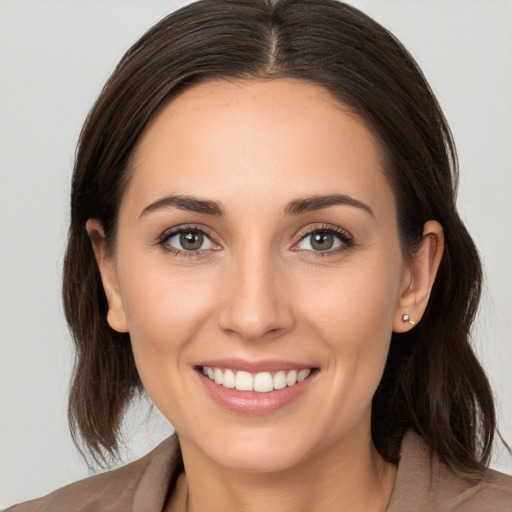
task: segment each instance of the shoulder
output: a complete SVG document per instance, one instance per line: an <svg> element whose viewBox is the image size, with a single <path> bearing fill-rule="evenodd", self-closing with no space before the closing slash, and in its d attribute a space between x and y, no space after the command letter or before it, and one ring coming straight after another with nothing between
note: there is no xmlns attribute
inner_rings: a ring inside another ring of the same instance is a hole
<svg viewBox="0 0 512 512"><path fill-rule="evenodd" d="M512 476L508 475L492 470L488 470L475 494L480 500L482 504L492 503L495 512L508 511L508 512L512 511Z"/></svg>
<svg viewBox="0 0 512 512"><path fill-rule="evenodd" d="M140 510L145 512L160 511L165 499L169 485L175 473L179 471L180 460L177 437L171 436L142 458L120 468L93 476L61 488L44 497L13 506L4 512L55 512L59 511L74 512L102 512L124 510Z"/></svg>
<svg viewBox="0 0 512 512"><path fill-rule="evenodd" d="M494 512L512 512L512 476L489 469L482 475L477 478L471 475L455 474L444 465L440 465L438 489L438 499L449 512L480 512L488 510Z"/></svg>
<svg viewBox="0 0 512 512"><path fill-rule="evenodd" d="M477 476L468 472L454 472L444 464L436 453L430 449L423 439L410 430L403 439L400 459L395 486L388 512L409 512L410 510L436 512L512 512L512 477L490 469Z"/></svg>

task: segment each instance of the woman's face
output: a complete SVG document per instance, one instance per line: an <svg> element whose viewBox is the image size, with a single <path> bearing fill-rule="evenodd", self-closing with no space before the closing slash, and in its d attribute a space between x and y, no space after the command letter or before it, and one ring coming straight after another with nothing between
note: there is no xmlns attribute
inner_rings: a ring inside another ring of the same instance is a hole
<svg viewBox="0 0 512 512"><path fill-rule="evenodd" d="M184 448L228 468L259 471L286 469L322 454L347 449L356 439L369 441L371 400L383 372L392 331L400 322L412 277L400 246L393 192L385 176L379 144L360 119L321 88L302 81L282 80L229 83L215 80L189 88L167 104L145 130L133 158L133 173L120 208L115 256L101 266L110 307L109 320L114 329L129 331L139 375L149 396L177 430Z"/></svg>

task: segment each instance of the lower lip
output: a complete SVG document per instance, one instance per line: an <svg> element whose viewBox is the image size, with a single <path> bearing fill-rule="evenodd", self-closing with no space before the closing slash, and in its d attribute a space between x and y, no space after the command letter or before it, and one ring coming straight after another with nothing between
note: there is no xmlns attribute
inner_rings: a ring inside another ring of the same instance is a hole
<svg viewBox="0 0 512 512"><path fill-rule="evenodd" d="M227 388L221 385L217 384L199 371L197 372L201 382L210 396L220 405L232 412L251 416L268 414L280 410L293 402L303 395L315 379L318 371L313 371L310 376L301 382L289 387L265 393L243 391L239 391L233 388Z"/></svg>

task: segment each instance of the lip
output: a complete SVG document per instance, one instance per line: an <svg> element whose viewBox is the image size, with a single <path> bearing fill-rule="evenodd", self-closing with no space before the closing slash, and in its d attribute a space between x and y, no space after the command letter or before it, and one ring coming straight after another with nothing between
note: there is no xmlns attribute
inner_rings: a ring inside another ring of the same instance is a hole
<svg viewBox="0 0 512 512"><path fill-rule="evenodd" d="M207 394L220 406L238 415L253 416L261 416L281 410L299 399L312 386L318 375L319 371L316 367L300 363L271 360L254 362L230 359L218 360L205 361L195 367L196 374ZM243 391L227 388L214 382L202 373L202 366L222 368L229 368L236 371L247 371L251 373L257 373L265 371L270 372L282 370L299 370L309 368L313 369L311 375L303 381L289 387L264 393Z"/></svg>

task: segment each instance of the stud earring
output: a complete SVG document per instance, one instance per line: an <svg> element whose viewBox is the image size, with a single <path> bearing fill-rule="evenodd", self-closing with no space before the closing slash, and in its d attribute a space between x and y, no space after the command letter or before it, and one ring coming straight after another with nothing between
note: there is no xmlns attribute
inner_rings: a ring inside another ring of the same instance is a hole
<svg viewBox="0 0 512 512"><path fill-rule="evenodd" d="M415 322L411 320L410 319L409 315L405 314L402 317L402 321L405 323L407 323L414 326L415 324Z"/></svg>

